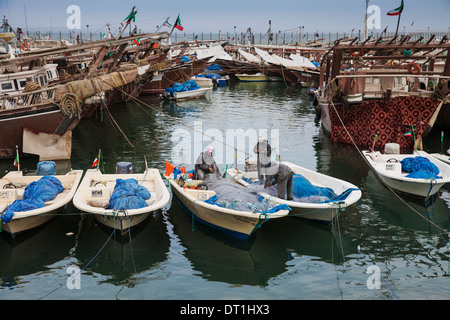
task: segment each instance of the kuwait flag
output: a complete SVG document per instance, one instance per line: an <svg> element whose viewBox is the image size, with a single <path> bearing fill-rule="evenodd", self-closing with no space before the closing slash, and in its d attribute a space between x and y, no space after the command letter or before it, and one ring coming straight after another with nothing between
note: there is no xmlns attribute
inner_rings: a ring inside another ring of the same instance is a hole
<svg viewBox="0 0 450 320"><path fill-rule="evenodd" d="M172 26L168 21L170 17L168 17L165 22L164 22L162 26L172 27Z"/></svg>
<svg viewBox="0 0 450 320"><path fill-rule="evenodd" d="M404 8L404 1L402 0L400 7L397 8L388 12L387 15L392 16L396 16L401 14Z"/></svg>
<svg viewBox="0 0 450 320"><path fill-rule="evenodd" d="M179 15L178 16L175 23L174 28L176 28L180 31L183 31L184 29L184 28L181 23L181 21Z"/></svg>
<svg viewBox="0 0 450 320"><path fill-rule="evenodd" d="M92 165L92 168L98 165L99 159L100 158L96 157Z"/></svg>
<svg viewBox="0 0 450 320"><path fill-rule="evenodd" d="M413 137L413 131L412 131L405 133L404 136L408 136Z"/></svg>
<svg viewBox="0 0 450 320"><path fill-rule="evenodd" d="M17 153L13 164L15 167L18 167L19 162L18 155Z"/></svg>
<svg viewBox="0 0 450 320"><path fill-rule="evenodd" d="M133 40L136 45L140 45L140 39L133 39Z"/></svg>

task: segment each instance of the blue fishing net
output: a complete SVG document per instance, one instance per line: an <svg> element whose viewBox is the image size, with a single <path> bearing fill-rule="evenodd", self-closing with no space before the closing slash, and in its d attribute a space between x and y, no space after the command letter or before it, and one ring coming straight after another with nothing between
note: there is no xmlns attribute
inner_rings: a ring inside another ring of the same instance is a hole
<svg viewBox="0 0 450 320"><path fill-rule="evenodd" d="M150 192L144 187L140 185L136 179L116 179L116 184L112 194L109 201L109 205L105 209L120 210L126 210L143 208L148 206L145 200L148 200L151 196Z"/></svg>
<svg viewBox="0 0 450 320"><path fill-rule="evenodd" d="M28 211L44 207L46 202L53 200L58 194L64 190L64 189L60 181L56 178L52 176L44 176L38 180L31 183L26 187L24 192L23 199L17 200L12 203L5 211L1 216L1 220L5 222L5 223L10 222L14 215L14 212L19 212Z"/></svg>
<svg viewBox="0 0 450 320"><path fill-rule="evenodd" d="M175 83L170 87L165 90L165 94L169 94L169 95L173 96L174 93L178 92L182 92L196 90L201 88L197 83L195 80L189 80L182 84L178 83Z"/></svg>
<svg viewBox="0 0 450 320"><path fill-rule="evenodd" d="M402 171L409 173L406 177L410 178L425 179L443 179L437 175L440 173L440 172L438 167L428 159L424 157L419 156L415 157L410 157L406 158L401 161Z"/></svg>
<svg viewBox="0 0 450 320"><path fill-rule="evenodd" d="M299 174L295 174L293 177L293 192L294 200L292 201L307 203L326 203L331 202L344 201L350 194L353 191L360 190L356 188L350 188L346 190L340 194L336 194L331 188L326 187L322 187L314 185L307 179L303 176ZM275 185L271 187L267 188L269 194L277 197L277 190Z"/></svg>

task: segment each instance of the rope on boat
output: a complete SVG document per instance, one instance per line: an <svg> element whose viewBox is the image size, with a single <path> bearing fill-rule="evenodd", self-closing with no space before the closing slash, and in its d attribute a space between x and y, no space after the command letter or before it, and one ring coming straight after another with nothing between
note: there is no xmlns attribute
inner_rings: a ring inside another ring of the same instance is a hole
<svg viewBox="0 0 450 320"><path fill-rule="evenodd" d="M105 247L106 245L111 239L115 233L117 228L115 226L113 230L111 233L108 238L99 250L87 264L75 275L73 276L77 276L81 274L81 272L85 270L94 260L102 251ZM40 297L39 300L41 300L46 297L55 292L65 285L67 283L63 283L65 284L62 284L58 287L54 289L46 294Z"/></svg>
<svg viewBox="0 0 450 320"><path fill-rule="evenodd" d="M78 119L82 118L81 117L81 108L80 106L81 104L78 97L75 94L71 93L66 93L61 100L59 105L58 105L63 115L68 118L72 118L74 117Z"/></svg>

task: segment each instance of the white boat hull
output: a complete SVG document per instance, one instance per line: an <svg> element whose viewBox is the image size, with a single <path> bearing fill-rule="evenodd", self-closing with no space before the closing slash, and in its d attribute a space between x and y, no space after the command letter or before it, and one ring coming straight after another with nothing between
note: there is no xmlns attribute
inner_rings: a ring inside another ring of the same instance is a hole
<svg viewBox="0 0 450 320"><path fill-rule="evenodd" d="M174 180L169 178L171 188L176 199L186 212L200 222L211 227L241 240L247 240L261 225L274 218L279 218L287 216L290 211L282 210L276 213L271 213L266 215L262 214L247 212L232 210L203 202L216 193L213 191L209 191L185 189L181 188Z"/></svg>
<svg viewBox="0 0 450 320"><path fill-rule="evenodd" d="M429 154L433 157L445 163L450 165L450 156L448 155L437 153L432 153L434 154Z"/></svg>
<svg viewBox="0 0 450 320"><path fill-rule="evenodd" d="M208 93L213 89L210 88L201 88L199 89L181 92L178 92L174 93L173 97L171 96L166 97L170 100L181 101L187 100L200 99L205 98Z"/></svg>
<svg viewBox="0 0 450 320"><path fill-rule="evenodd" d="M339 209L349 207L355 203L361 198L362 194L358 188L352 184L345 181L304 168L288 162L282 162L293 170L294 174L300 174L310 181L313 185L331 188L337 195L349 189L358 189L351 192L345 201L324 203L310 203L286 200L273 196L265 192L258 193L264 198L270 200L275 201L280 204L286 204L292 209L289 215L320 222L329 223L335 218L339 211ZM241 178L247 175L252 176L254 181L255 179L256 172L245 173L236 169L232 169L227 172L227 176L233 177L236 181L245 186L250 185Z"/></svg>
<svg viewBox="0 0 450 320"><path fill-rule="evenodd" d="M363 153L371 167L380 179L388 186L396 191L425 198L432 196L438 192L442 186L449 182L450 182L450 166L432 157L424 151L418 151L414 154L387 154L382 155L378 153L363 151ZM443 179L426 179L406 178L408 174L401 171L401 166L400 161L406 158L415 156L421 156L427 158L438 167Z"/></svg>
<svg viewBox="0 0 450 320"><path fill-rule="evenodd" d="M64 175L53 176L60 180L65 190L56 196L54 200L47 202L45 207L33 210L20 212L15 212L11 221L7 223L2 223L2 229L14 236L18 234L38 227L48 222L53 219L61 208L71 201L80 182L83 172L82 170L74 170ZM0 212L2 212L15 200L22 198L25 187L16 189L4 189L3 187L10 182L18 184L28 184L34 181L38 181L43 176L23 176L22 172L10 172L0 180Z"/></svg>
<svg viewBox="0 0 450 320"><path fill-rule="evenodd" d="M103 174L98 170L88 170L73 200L74 206L81 211L94 214L95 219L104 226L126 232L128 229L136 226L143 222L152 213L168 205L170 198L170 194L157 169L147 169L143 174ZM114 189L116 179L129 179L131 178L136 179L140 185L144 186L149 191L151 195L150 199L146 200L148 206L139 209L119 210L105 209L108 203Z"/></svg>

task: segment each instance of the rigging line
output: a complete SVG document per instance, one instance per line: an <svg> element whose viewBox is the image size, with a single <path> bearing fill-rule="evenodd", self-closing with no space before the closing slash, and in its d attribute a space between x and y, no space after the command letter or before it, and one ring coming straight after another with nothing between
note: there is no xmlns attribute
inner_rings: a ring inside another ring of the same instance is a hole
<svg viewBox="0 0 450 320"><path fill-rule="evenodd" d="M130 98L134 100L137 104L141 103L146 106L154 110L159 113L161 113L165 116L175 121L179 121L180 120L176 118L166 114L160 110L131 95L129 95ZM244 155L251 156L250 153L238 149L234 146L232 146L222 141L217 140L213 140L219 142L224 145L231 148L244 154ZM212 141L214 137L206 134L198 130L193 127L183 123L179 123L201 134L206 137L210 138ZM182 108L181 106L174 102L170 102L172 103L177 106L177 107ZM127 93L120 88L116 88L124 93ZM106 80L101 80L103 81L109 84Z"/></svg>
<svg viewBox="0 0 450 320"><path fill-rule="evenodd" d="M81 269L80 270L75 276L79 275L80 273L86 269L101 252L112 237L114 235L117 228L115 227L108 238L99 250L89 262ZM49 292L43 296L38 299L40 300L46 297L60 289L64 284L61 284L60 286Z"/></svg>
<svg viewBox="0 0 450 320"><path fill-rule="evenodd" d="M374 173L377 177L380 182L384 185L401 201L409 208L425 220L437 228L449 235L449 231L446 230L439 226L429 219L428 219L416 210L411 206L403 199L388 185L383 181L375 170L370 170ZM331 98L330 100L332 106L333 106L334 110L340 121L344 129L351 140L356 149L361 156L369 167L371 169L371 167L368 161L361 151L357 146L342 120Z"/></svg>

